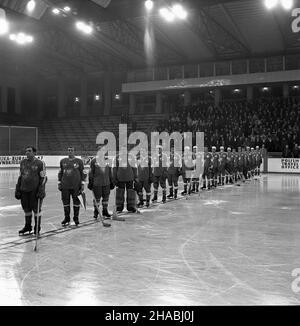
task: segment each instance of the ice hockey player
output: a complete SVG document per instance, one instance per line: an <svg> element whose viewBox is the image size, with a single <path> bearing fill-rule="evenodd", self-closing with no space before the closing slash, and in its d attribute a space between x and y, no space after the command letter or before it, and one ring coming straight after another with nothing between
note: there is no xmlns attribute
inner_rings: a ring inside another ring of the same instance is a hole
<svg viewBox="0 0 300 326"><path fill-rule="evenodd" d="M248 146L246 146L246 151L244 153L244 174L246 179L249 179L251 175L250 170L250 157L249 159L250 151L250 147Z"/></svg>
<svg viewBox="0 0 300 326"><path fill-rule="evenodd" d="M262 154L259 148L259 146L256 146L256 175L259 176L260 176L260 167L262 163Z"/></svg>
<svg viewBox="0 0 300 326"><path fill-rule="evenodd" d="M60 161L60 167L58 175L58 190L61 191L61 198L63 203L64 211L64 220L60 223L64 226L68 225L70 222L71 205L70 207L71 198L72 196L73 204L73 214L74 212L73 220L76 226L79 224L80 201L78 197L84 190L84 186L86 178L86 174L84 172L84 166L83 161L79 158L75 157L75 147L68 147L68 157L64 158Z"/></svg>
<svg viewBox="0 0 300 326"><path fill-rule="evenodd" d="M202 176L203 182L203 187L202 185L201 189L206 189L206 185L209 190L211 188L211 184L210 180L212 179L212 153L208 152L207 148L205 148L204 157L204 168Z"/></svg>
<svg viewBox="0 0 300 326"><path fill-rule="evenodd" d="M200 176L195 174L197 173L197 167L196 165L197 163L197 158L200 157L200 153L197 146L193 146L193 151L192 155L193 161L193 165L194 169L192 181L192 188L191 192L194 193L198 193L199 191L199 180Z"/></svg>
<svg viewBox="0 0 300 326"><path fill-rule="evenodd" d="M212 182L214 187L216 188L218 184L219 174L219 166L220 164L219 159L219 155L216 151L216 147L214 146L212 146Z"/></svg>
<svg viewBox="0 0 300 326"><path fill-rule="evenodd" d="M194 168L193 155L192 151L189 146L185 146L182 161L182 174L184 189L182 193L180 194L184 196L188 194L189 196L191 193L191 184L193 176Z"/></svg>
<svg viewBox="0 0 300 326"><path fill-rule="evenodd" d="M170 155L170 159L168 163L167 172L167 176L169 188L169 193L167 197L169 199L173 199L171 198L177 199L178 191L178 179L181 173L181 155L175 152L174 147L172 147L171 150Z"/></svg>
<svg viewBox="0 0 300 326"><path fill-rule="evenodd" d="M250 172L250 176L253 178L255 174L256 164L256 155L255 151L253 147L252 146L249 154L249 160Z"/></svg>
<svg viewBox="0 0 300 326"><path fill-rule="evenodd" d="M232 154L233 164L233 173L232 171L233 177L233 182L236 183L238 182L238 176L239 166L238 168L239 157L238 153L234 151ZM239 185L238 183L237 185Z"/></svg>
<svg viewBox="0 0 300 326"><path fill-rule="evenodd" d="M221 146L220 149L220 157L219 159L220 165L219 164L220 179L221 180L220 184L223 185L225 184L226 170L227 159L227 155L225 151L224 150L224 146Z"/></svg>
<svg viewBox="0 0 300 326"><path fill-rule="evenodd" d="M229 148L228 146L227 151L227 158L225 168L225 170L228 174L226 180L227 185L229 183L233 184L234 182L233 172L234 168L234 157L230 146Z"/></svg>
<svg viewBox="0 0 300 326"><path fill-rule="evenodd" d="M35 157L36 153L36 148L33 146L27 146L25 152L27 158L23 159L20 164L20 174L16 186L15 193L15 197L17 200L21 200L21 205L23 210L25 214L25 224L24 228L19 231L19 235L23 235L28 232L31 233L32 229L32 211L34 214L35 225L34 228L34 234L39 233L41 228L41 210L42 202L45 197L45 183L47 179L46 174L46 170L45 163L41 160ZM39 213L38 210L38 200L40 201ZM38 216L40 217L38 220Z"/></svg>
<svg viewBox="0 0 300 326"><path fill-rule="evenodd" d="M162 202L165 203L166 201L166 188L167 170L167 166L163 166L163 154L162 147L163 146L159 145L157 147L159 151L158 160L158 162L155 161L155 158L152 157L152 166L153 182L154 194L152 200L153 203L157 202L158 198L158 191L159 185L162 189Z"/></svg>
<svg viewBox="0 0 300 326"><path fill-rule="evenodd" d="M244 148L242 148L240 153L239 160L239 167L241 171L241 174L242 180L244 183L247 178L247 170L246 153Z"/></svg>
<svg viewBox="0 0 300 326"><path fill-rule="evenodd" d="M138 205L136 205L140 208L143 207L144 203L143 194L143 189L145 190L146 194L146 207L150 206L151 191L152 175L151 162L151 158L149 157L148 152L142 149L141 148L140 154L139 152L137 163L138 163L137 168L137 181L135 184L135 188L137 192L139 200Z"/></svg>
<svg viewBox="0 0 300 326"><path fill-rule="evenodd" d="M112 169L107 160L106 165L102 166L105 162L102 163L97 161L97 156L91 160L88 179L88 189L92 191L96 200L96 203L94 200L94 213L93 217L97 220L99 213L99 206L102 197L102 215L107 218L111 218L111 214L108 211L108 206L110 191L114 189L115 186L112 174Z"/></svg>
<svg viewBox="0 0 300 326"><path fill-rule="evenodd" d="M124 145L120 150L119 154L117 155L113 169L113 179L116 186L116 207L117 213L121 213L124 210L125 194L126 191L126 201L127 205L126 207L128 212L134 213L137 211L136 204L136 192L134 189L134 182L138 182L137 173L137 167L133 165L132 161L128 158L127 147Z"/></svg>

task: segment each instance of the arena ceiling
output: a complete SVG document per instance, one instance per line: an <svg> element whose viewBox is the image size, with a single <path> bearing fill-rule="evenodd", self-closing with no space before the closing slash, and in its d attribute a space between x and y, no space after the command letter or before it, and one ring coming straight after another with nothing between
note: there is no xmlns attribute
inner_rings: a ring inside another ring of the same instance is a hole
<svg viewBox="0 0 300 326"><path fill-rule="evenodd" d="M157 66L172 65L238 58L247 58L255 56L294 53L300 51L300 35L292 32L291 25L293 18L290 11L279 9L272 11L266 9L262 0L184 0L180 1L188 10L188 20L168 23L161 18L156 11L147 18L143 0L38 0L37 11L29 15L26 10L27 0L0 0L0 8L4 9L13 31L25 31L34 37L34 42L27 46L19 46L5 37L0 37L0 69L5 70L12 69L20 74L33 73L47 78L61 74L69 76L80 73L100 72L110 70L128 70L144 68L153 65ZM92 23L95 31L89 36L79 33L73 26L78 19ZM62 8L68 4L72 9L65 17L53 15L52 11L54 7ZM145 43L146 30L151 41L149 51L149 42ZM156 5L169 2L161 0L156 0Z"/></svg>

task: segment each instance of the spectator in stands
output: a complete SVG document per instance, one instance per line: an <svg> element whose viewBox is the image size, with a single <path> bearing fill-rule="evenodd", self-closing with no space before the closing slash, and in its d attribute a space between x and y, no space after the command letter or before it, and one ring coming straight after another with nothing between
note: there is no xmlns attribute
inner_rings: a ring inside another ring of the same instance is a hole
<svg viewBox="0 0 300 326"><path fill-rule="evenodd" d="M193 105L182 108L178 107L170 119L160 122L159 131L167 130L170 133L176 130L181 132L188 131L203 131L205 134L205 146L211 147L212 145L221 146L231 146L234 148L241 146L263 146L269 151L282 151L282 144L288 144L290 149L295 147L293 145L300 142L300 130L299 126L300 118L300 103L295 99L269 98L271 99L259 99L248 102L244 101L234 102L223 102L218 107L214 107L211 103L203 101L197 105Z"/></svg>
<svg viewBox="0 0 300 326"><path fill-rule="evenodd" d="M134 121L133 120L131 124L132 128L132 130L134 133L137 129L137 121L135 120Z"/></svg>
<svg viewBox="0 0 300 326"><path fill-rule="evenodd" d="M282 153L282 157L285 158L290 158L292 157L292 153L289 148L289 146L290 145L286 144Z"/></svg>
<svg viewBox="0 0 300 326"><path fill-rule="evenodd" d="M294 146L293 151L293 157L295 158L299 158L300 152L300 146L298 146L297 142Z"/></svg>
<svg viewBox="0 0 300 326"><path fill-rule="evenodd" d="M122 124L125 123L126 123L126 119L124 113L122 113L121 116L120 120Z"/></svg>

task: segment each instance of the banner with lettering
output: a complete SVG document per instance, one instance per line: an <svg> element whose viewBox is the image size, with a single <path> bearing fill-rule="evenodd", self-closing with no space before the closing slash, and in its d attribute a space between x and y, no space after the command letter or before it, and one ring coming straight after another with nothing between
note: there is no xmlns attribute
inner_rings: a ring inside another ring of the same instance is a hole
<svg viewBox="0 0 300 326"><path fill-rule="evenodd" d="M300 173L300 159L298 158L269 158L268 161L268 172L272 172L289 173Z"/></svg>

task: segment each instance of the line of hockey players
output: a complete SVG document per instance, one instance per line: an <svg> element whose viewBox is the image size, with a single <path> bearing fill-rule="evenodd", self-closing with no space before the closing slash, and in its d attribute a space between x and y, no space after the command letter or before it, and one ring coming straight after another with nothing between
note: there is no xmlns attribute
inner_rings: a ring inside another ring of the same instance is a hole
<svg viewBox="0 0 300 326"><path fill-rule="evenodd" d="M205 151L203 155L195 145L192 150L188 147L184 148L183 157L172 148L169 156L165 155L161 146L158 146L158 156L151 158L148 152L141 150L134 164L130 164L130 157L122 154L128 152L126 147L121 148L119 153L114 161L113 167L99 165L96 157L91 161L88 176L85 174L83 161L75 156L74 148L68 148L68 156L60 161L60 167L58 175L58 189L61 193L64 212L64 220L60 223L64 226L70 224L71 214L71 197L73 202L73 220L75 225L79 225L79 218L80 204L79 195L84 193L84 185L88 181L88 189L92 191L94 207L94 218L98 219L100 203L102 200L102 216L109 219L113 217L108 211L108 204L111 190L116 187L115 209L118 214L124 210L126 196L126 208L128 212L136 213L137 209L144 206L150 207L150 200L154 203L158 201L159 187L162 193L162 204L169 199L178 199L178 178L182 176L184 188L180 195L184 196L193 193L199 193L201 180L202 184L201 189L210 189L219 185L233 184L260 175L260 166L262 162L262 154L258 146L254 149L247 147L245 151L237 152L228 147L226 152L222 146L218 153L214 145L211 152ZM18 233L22 235L32 231L32 211L35 218L34 232L40 232L40 218L37 226L37 216L41 216L41 212L37 212L37 208L42 206L43 199L46 195L45 188L46 168L44 163L35 157L36 149L30 145L26 150L27 158L20 163L20 175L16 186L15 197L20 200L25 214L25 227ZM198 157L202 157L203 171L202 175L197 175L196 163ZM127 162L122 162L123 157L126 157ZM153 186L153 196L151 200L151 190ZM167 183L169 190L167 195Z"/></svg>
<svg viewBox="0 0 300 326"><path fill-rule="evenodd" d="M246 150L237 152L228 147L226 152L223 146L220 147L220 152L217 152L214 145L211 152L206 152L204 160L204 171L202 175L203 183L203 189L215 188L219 185L229 184L230 183L239 185L239 180L244 181L255 176L260 176L260 167L262 163L262 153L258 146L254 149L246 146Z"/></svg>

